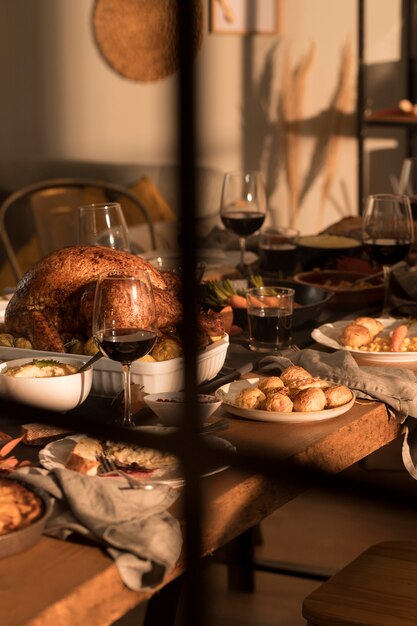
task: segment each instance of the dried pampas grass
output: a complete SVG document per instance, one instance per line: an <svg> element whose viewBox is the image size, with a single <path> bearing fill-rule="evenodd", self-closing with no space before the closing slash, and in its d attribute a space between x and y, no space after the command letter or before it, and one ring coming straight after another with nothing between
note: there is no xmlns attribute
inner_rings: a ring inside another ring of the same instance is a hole
<svg viewBox="0 0 417 626"><path fill-rule="evenodd" d="M354 92L352 85L353 81L354 58L352 41L350 39L345 45L342 51L340 75L333 106L330 111L330 120L328 130L329 138L324 162L323 175L323 180L320 198L320 206L317 227L318 231L322 227L326 204L329 199L330 193L336 174L341 141L343 134L343 126L348 114L352 109Z"/></svg>
<svg viewBox="0 0 417 626"><path fill-rule="evenodd" d="M283 126L285 153L285 168L289 194L290 211L289 220L290 226L294 227L296 224L301 185L300 166L300 155L301 125L303 116L307 76L312 65L315 53L315 45L311 44L310 48L301 60L298 66L292 71L289 49L285 55L283 73L283 87L280 105L281 111L281 122Z"/></svg>

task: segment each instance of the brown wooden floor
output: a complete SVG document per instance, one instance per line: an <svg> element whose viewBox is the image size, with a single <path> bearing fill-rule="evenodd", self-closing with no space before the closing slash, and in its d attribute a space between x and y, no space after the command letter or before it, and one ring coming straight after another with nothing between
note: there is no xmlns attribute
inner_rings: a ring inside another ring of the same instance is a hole
<svg viewBox="0 0 417 626"><path fill-rule="evenodd" d="M368 493L374 493L374 489L363 496L359 490L347 493L340 489L329 491L316 488L283 507L262 523L263 544L257 548L257 554L264 558L336 571L373 543L389 539L416 539L416 510L395 502L372 498ZM301 614L302 601L320 582L272 574L256 573L256 592L252 594L227 591L226 572L224 565L214 563L208 567L208 587L211 595L210 606L212 626L306 626ZM384 486L386 495L404 493L417 502L417 484L402 468L400 441L375 454L366 463L355 466L345 475L358 480L358 485ZM118 621L116 626L141 626L143 610L140 609ZM179 617L178 626L182 623Z"/></svg>

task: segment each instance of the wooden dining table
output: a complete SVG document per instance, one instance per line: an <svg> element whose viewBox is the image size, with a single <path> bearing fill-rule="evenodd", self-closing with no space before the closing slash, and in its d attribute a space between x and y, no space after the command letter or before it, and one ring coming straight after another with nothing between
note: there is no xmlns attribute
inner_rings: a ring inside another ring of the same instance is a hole
<svg viewBox="0 0 417 626"><path fill-rule="evenodd" d="M201 492L204 513L201 532L202 558L215 552L283 506L311 486L315 470L329 476L335 475L402 435L402 426L388 414L384 404L360 401L344 414L322 421L299 423L260 422L231 416L221 406L217 416L227 416L228 428L216 434L236 446L237 455L259 456L274 460L275 464L266 471L259 467L242 468L233 465L222 471L201 480ZM72 626L76 624L103 626L112 623L134 607L164 589L185 571L184 555L158 588L141 592L131 591L122 582L115 563L101 547L76 539L60 540L43 535L37 543L23 552L0 559L0 624L10 626ZM21 423L33 421L31 408L9 404L0 406L0 430L15 435L19 433ZM39 448L19 444L16 455L36 461ZM183 499L181 494L170 511L183 522Z"/></svg>

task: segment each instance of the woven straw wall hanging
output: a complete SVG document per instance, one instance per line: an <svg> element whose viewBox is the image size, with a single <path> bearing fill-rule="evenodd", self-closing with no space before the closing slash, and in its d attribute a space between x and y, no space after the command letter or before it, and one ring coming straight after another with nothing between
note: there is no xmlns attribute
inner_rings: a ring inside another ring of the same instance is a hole
<svg viewBox="0 0 417 626"><path fill-rule="evenodd" d="M100 51L107 63L118 73L126 78L143 82L155 81L171 75L177 71L179 65L177 42L178 34L177 11L177 0L95 0L93 15L93 27L96 41ZM195 57L201 45L203 34L203 11L202 0L189 1L189 10L193 12L194 27L193 48Z"/></svg>

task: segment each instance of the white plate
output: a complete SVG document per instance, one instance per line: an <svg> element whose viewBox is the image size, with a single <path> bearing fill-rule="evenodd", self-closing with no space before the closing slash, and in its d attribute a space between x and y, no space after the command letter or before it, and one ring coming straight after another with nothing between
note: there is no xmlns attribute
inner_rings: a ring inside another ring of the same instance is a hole
<svg viewBox="0 0 417 626"><path fill-rule="evenodd" d="M370 352L357 349L348 348L342 345L340 341L340 337L345 327L352 323L354 320L345 320L325 324L313 330L311 334L312 338L319 344L338 350L343 349L348 350L354 356L366 361L377 365L388 364L396 364L417 363L417 352ZM406 319L382 318L378 318L385 328L378 336L383 337L388 337L397 326L410 321ZM412 337L417 335L417 324L413 324L409 328L408 336Z"/></svg>
<svg viewBox="0 0 417 626"><path fill-rule="evenodd" d="M39 453L39 460L42 466L46 469L51 470L65 467L65 463L69 455L77 440L84 435L78 434L69 436L59 440L51 442L44 447ZM143 478L134 476L135 480L142 481L147 484L157 483L162 484L168 484L174 487L180 486L184 484L184 478L180 468L167 469L165 473L154 479L150 476L143 475ZM236 448L228 441L218 437L206 435L205 439L215 450L236 452ZM230 466L215 463L207 468L201 477L206 477L224 471ZM166 432L168 428L152 427L146 427L147 431L153 430L158 433ZM110 480L121 481L117 477L109 477L105 480Z"/></svg>
<svg viewBox="0 0 417 626"><path fill-rule="evenodd" d="M348 403L335 408L312 412L278 412L255 409L247 409L237 406L234 402L236 395L243 389L252 386L256 386L260 378L254 378L234 382L224 385L217 390L215 395L219 399L221 399L226 410L240 417L253 420L269 422L286 423L302 423L326 420L341 415L349 410L353 405L355 401L355 396L352 391L352 400Z"/></svg>

